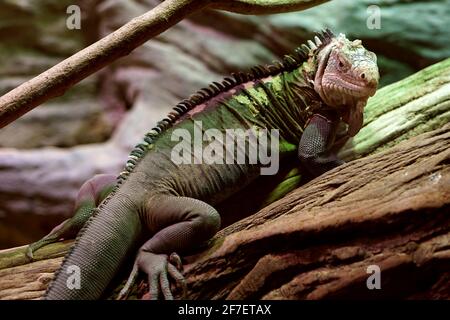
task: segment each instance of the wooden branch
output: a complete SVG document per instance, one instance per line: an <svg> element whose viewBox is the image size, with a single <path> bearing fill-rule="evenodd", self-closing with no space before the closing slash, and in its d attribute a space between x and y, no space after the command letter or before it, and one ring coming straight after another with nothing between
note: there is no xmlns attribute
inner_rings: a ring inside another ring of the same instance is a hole
<svg viewBox="0 0 450 320"><path fill-rule="evenodd" d="M377 151L372 155L349 163L318 178L258 212L225 228L215 237L211 248L197 256L189 257L186 274L190 289L188 298L254 298L313 299L339 297L432 298L450 298L449 278L450 200L450 58L379 91L369 104L364 131L342 152L350 158ZM0 251L0 299L27 299L40 298L71 243L71 241L47 246L36 252L36 262L28 263L24 247ZM368 265L377 265L381 268L382 290L367 290L366 283ZM422 132L426 133L397 144L402 140ZM391 134L387 136L377 133L382 130ZM297 179L286 190L298 185ZM244 201L236 202L240 210ZM399 145L390 149L382 150L395 144Z"/></svg>
<svg viewBox="0 0 450 320"><path fill-rule="evenodd" d="M114 32L79 52L66 59L55 66L0 97L0 129L42 103L54 97L63 95L65 91L83 79L123 56L127 55L133 50L145 42L169 28L191 14L208 7L235 12L250 14L277 13L305 9L326 2L322 0L284 0L278 1L242 0L165 0L158 6L146 13L134 19Z"/></svg>
<svg viewBox="0 0 450 320"><path fill-rule="evenodd" d="M269 14L281 13L304 10L329 1L329 0L312 1L308 0L231 0L222 0L218 1L214 1L211 5L210 8L223 10L243 14L250 14L254 15Z"/></svg>
<svg viewBox="0 0 450 320"><path fill-rule="evenodd" d="M40 104L51 98L61 95L72 86L88 76L121 57L126 55L146 41L166 30L181 20L189 14L207 6L210 1L204 0L167 0L148 12L134 19L119 29L88 47L66 59L55 66L11 91L0 98L0 129Z"/></svg>

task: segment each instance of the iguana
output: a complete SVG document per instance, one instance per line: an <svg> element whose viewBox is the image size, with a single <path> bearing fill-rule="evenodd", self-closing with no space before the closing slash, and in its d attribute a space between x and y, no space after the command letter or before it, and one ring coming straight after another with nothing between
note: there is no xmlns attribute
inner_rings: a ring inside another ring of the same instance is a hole
<svg viewBox="0 0 450 320"><path fill-rule="evenodd" d="M363 109L369 97L375 93L379 78L376 55L363 47L360 40L349 41L343 34L336 36L328 29L319 33L291 55L287 55L280 61L268 66L256 66L248 73L236 73L220 82L215 82L178 104L168 116L157 124L131 152L124 171L117 178L110 175L99 175L86 182L80 189L76 203L74 216L53 230L49 235L29 246L28 254L31 258L33 251L46 244L78 234L75 242L45 293L44 299L97 299L101 297L128 257L137 253L132 273L121 295L125 296L137 273L143 270L148 276L150 298L173 299L169 278L184 287L179 254L202 245L214 236L221 226L221 217L215 206L243 188L260 175L264 166L261 153L257 153L256 163L248 149L239 144L227 154L236 157L240 151L245 163L218 161L207 164L195 150L195 145L205 147L208 141L226 149L229 145L216 137L198 142L198 137L186 143L194 146L194 150L183 149L178 153L173 151L180 148L180 132L194 135L200 132L201 137L209 129L216 129L215 133L227 138L230 129L240 129L247 133L242 141L249 146L259 138L264 130L278 130L276 136L270 136L266 142L278 140L278 144L268 146L266 152L278 152L280 161L291 155L297 155L300 167L313 176L317 176L343 163L336 155L336 151L362 128ZM71 265L81 269L81 288L71 288L67 284ZM211 152L213 159L225 160L225 154ZM174 161L174 154L189 162Z"/></svg>

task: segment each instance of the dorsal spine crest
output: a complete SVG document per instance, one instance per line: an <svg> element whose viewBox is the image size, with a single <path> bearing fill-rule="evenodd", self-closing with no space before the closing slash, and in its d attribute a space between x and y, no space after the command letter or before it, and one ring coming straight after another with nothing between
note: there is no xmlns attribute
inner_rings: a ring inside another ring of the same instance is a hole
<svg viewBox="0 0 450 320"><path fill-rule="evenodd" d="M314 41L308 40L308 44L303 44L295 50L294 54L289 55L285 55L281 61L274 61L273 64L264 66L258 65L250 69L249 73L240 72L232 73L230 77L226 77L220 82L214 82L207 87L201 89L192 95L187 99L181 101L170 111L167 117L158 122L156 126L146 133L142 142L136 145L130 153L129 158L125 166L125 170L120 173L117 179L117 185L122 184L135 167L148 151L161 133L165 131L189 111L198 105L206 102L210 99L236 86L250 81L254 81L281 73L285 71L291 71L307 61L308 57L330 43L335 36L328 28L314 36Z"/></svg>

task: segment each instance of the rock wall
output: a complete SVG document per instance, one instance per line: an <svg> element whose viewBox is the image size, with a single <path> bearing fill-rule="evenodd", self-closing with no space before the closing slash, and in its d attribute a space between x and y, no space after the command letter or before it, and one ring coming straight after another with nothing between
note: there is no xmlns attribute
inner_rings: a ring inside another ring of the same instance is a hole
<svg viewBox="0 0 450 320"><path fill-rule="evenodd" d="M66 8L74 2L67 0L53 1L0 1L0 96L38 74L44 71L83 48L91 41L92 34L86 30L69 30L66 26ZM99 142L107 139L111 133L113 127L103 112L102 104L98 97L99 76L96 75L85 80L62 97L55 99L36 109L14 123L0 131L0 147L25 148L35 148L48 146L69 147L80 144ZM82 22L88 25L87 17Z"/></svg>

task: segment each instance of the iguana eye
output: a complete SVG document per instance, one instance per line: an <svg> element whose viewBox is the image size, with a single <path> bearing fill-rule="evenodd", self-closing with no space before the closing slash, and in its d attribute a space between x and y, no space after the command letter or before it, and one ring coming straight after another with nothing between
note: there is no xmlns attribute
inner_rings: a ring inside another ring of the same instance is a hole
<svg viewBox="0 0 450 320"><path fill-rule="evenodd" d="M340 57L337 57L338 67L339 70L343 72L347 71L349 68L349 66L347 62Z"/></svg>

